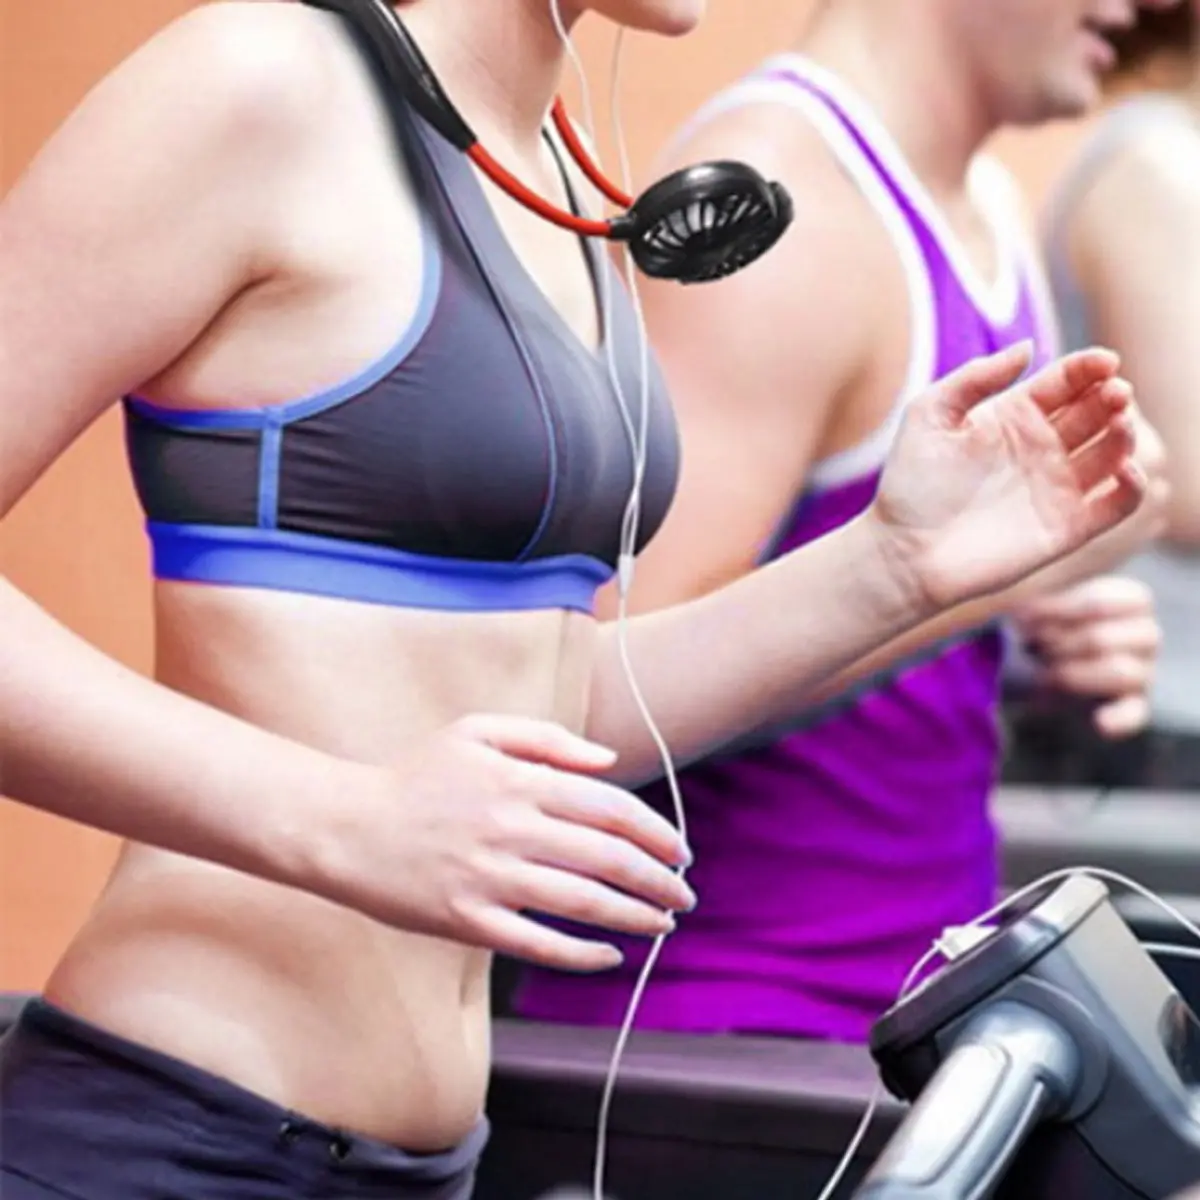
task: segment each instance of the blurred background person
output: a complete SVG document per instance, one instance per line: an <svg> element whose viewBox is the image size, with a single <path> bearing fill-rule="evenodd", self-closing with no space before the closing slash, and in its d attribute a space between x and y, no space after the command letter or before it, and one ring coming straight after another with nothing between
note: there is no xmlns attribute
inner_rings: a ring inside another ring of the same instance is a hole
<svg viewBox="0 0 1200 1200"><path fill-rule="evenodd" d="M1129 578L1103 595L1071 597L1031 615L1023 631L1037 652L1101 650L1095 636L1063 630L1061 616L1083 604L1136 604L1139 590L1154 594L1163 643L1150 694L1150 729L1124 744L1104 745L1082 714L1060 704L1033 704L1018 732L1012 776L1174 788L1200 787L1200 166L1198 1L1185 0L1165 10L1142 10L1135 21L1112 35L1116 67L1106 80L1107 105L1052 192L1044 225L1046 254L1066 348L1099 342L1118 350L1144 413L1165 441L1170 495L1163 534L1124 567ZM1042 668L1042 677L1054 685L1086 689L1096 671L1084 660L1060 670ZM1130 671L1133 665L1121 660L1115 669Z"/></svg>

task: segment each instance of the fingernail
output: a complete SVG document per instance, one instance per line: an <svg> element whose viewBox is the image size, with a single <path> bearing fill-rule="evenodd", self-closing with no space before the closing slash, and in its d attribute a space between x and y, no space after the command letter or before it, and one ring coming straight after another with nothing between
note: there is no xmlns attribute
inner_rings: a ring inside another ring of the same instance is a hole
<svg viewBox="0 0 1200 1200"><path fill-rule="evenodd" d="M1026 339L1016 344L1016 349L1020 356L1027 360L1018 381L1024 381L1033 375L1035 364L1035 345L1033 339Z"/></svg>

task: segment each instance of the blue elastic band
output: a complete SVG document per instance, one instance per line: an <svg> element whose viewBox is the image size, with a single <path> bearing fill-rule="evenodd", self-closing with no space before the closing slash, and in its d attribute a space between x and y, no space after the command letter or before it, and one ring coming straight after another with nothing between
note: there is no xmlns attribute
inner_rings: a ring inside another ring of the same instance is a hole
<svg viewBox="0 0 1200 1200"><path fill-rule="evenodd" d="M474 561L413 554L394 549L281 530L149 522L147 528L152 544L155 575L158 579L279 590L402 607L456 611L497 611L559 609L592 613L596 590L613 576L610 565L584 554L511 562Z"/></svg>

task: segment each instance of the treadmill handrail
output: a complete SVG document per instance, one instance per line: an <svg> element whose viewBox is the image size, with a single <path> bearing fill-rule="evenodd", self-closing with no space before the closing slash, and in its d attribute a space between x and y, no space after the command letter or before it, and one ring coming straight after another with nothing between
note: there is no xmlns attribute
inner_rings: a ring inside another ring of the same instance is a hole
<svg viewBox="0 0 1200 1200"><path fill-rule="evenodd" d="M1000 832L1005 878L1009 886L1020 887L1048 872L1067 866L1094 866L1123 873L1150 884L1159 892L1193 895L1198 889L1196 864L1200 859L1200 797L1188 793L1114 792L1100 805L1093 805L1094 793L1055 788L1001 787L994 798L993 809Z"/></svg>
<svg viewBox="0 0 1200 1200"><path fill-rule="evenodd" d="M952 1052L931 1079L859 1190L856 1200L985 1200L993 1195L1027 1136L1039 1122L1065 1107L1082 1072L1079 1051L1068 1034L1050 1018L1023 1005L1003 1001L985 1010L971 1022Z"/></svg>
<svg viewBox="0 0 1200 1200"><path fill-rule="evenodd" d="M639 1031L631 1037L622 1058L610 1128L613 1136L736 1145L784 1153L818 1154L834 1162L844 1153L871 1099L883 1090L867 1047L781 1038L717 1036ZM493 1026L493 1069L488 1098L494 1125L594 1138L599 1101L617 1033L614 1029L500 1019ZM859 1155L877 1154L895 1128L905 1105L883 1094Z"/></svg>

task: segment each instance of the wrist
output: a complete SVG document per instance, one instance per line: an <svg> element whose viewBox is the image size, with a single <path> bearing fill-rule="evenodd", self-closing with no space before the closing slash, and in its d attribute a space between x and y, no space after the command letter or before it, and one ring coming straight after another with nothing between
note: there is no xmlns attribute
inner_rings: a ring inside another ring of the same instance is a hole
<svg viewBox="0 0 1200 1200"><path fill-rule="evenodd" d="M939 599L922 574L920 548L881 519L876 507L872 505L842 528L851 545L851 559L856 565L859 583L866 597L884 621L907 627L929 620L948 606Z"/></svg>
<svg viewBox="0 0 1200 1200"><path fill-rule="evenodd" d="M262 828L256 847L262 858L262 874L282 884L342 904L352 889L353 861L357 827L362 825L363 806L373 809L380 792L380 769L333 756L315 753L300 766L304 777L289 786L285 780L275 793L275 802L262 808Z"/></svg>

